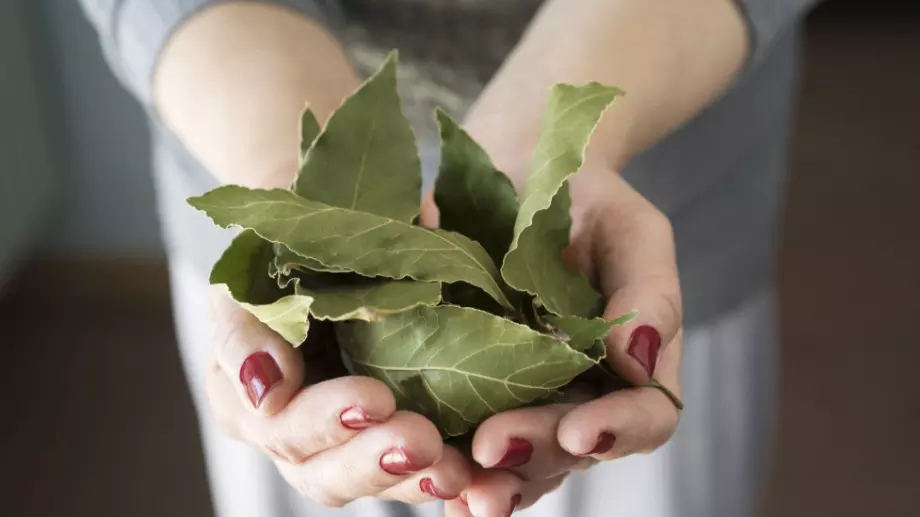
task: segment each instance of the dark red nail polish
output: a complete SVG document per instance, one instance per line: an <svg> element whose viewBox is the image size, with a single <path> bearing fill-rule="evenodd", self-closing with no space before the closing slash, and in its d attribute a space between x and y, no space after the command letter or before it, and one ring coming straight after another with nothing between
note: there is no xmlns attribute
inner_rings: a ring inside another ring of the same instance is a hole
<svg viewBox="0 0 920 517"><path fill-rule="evenodd" d="M343 426L352 430L360 430L365 429L381 422L368 416L366 412L360 406L354 406L344 410L340 415L340 420Z"/></svg>
<svg viewBox="0 0 920 517"><path fill-rule="evenodd" d="M594 449L587 453L590 455L603 454L609 451L614 445L616 441L616 437L612 434L607 432L602 432L599 436Z"/></svg>
<svg viewBox="0 0 920 517"><path fill-rule="evenodd" d="M266 395L271 388L282 381L282 372L270 354L266 352L256 352L248 357L243 363L240 370L240 380L246 388L249 397L254 407L258 408Z"/></svg>
<svg viewBox="0 0 920 517"><path fill-rule="evenodd" d="M438 490L434 483L432 479L428 477L425 477L420 480L419 485L421 491L427 494L440 499L444 500L448 500L453 499L453 497L447 496Z"/></svg>
<svg viewBox="0 0 920 517"><path fill-rule="evenodd" d="M514 513L514 512L520 504L522 498L523 497L519 494L513 497L511 501L510 511L508 512L508 516L510 517L510 515Z"/></svg>
<svg viewBox="0 0 920 517"><path fill-rule="evenodd" d="M661 345L661 337L657 330L647 324L636 328L632 333L628 347L628 353L639 362L648 374L650 379L653 377L658 357L658 353Z"/></svg>
<svg viewBox="0 0 920 517"><path fill-rule="evenodd" d="M396 475L404 475L421 470L424 467L419 465L412 460L403 449L398 447L389 450L382 455L379 461L380 467L389 474Z"/></svg>
<svg viewBox="0 0 920 517"><path fill-rule="evenodd" d="M520 466L525 464L531 459L533 452L533 446L529 441L519 438L510 438L504 457L492 468L507 468Z"/></svg>

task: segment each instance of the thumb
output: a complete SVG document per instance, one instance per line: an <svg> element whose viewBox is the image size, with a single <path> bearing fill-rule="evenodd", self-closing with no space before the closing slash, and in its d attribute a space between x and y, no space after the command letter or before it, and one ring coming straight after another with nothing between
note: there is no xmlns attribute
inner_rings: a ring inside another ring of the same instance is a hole
<svg viewBox="0 0 920 517"><path fill-rule="evenodd" d="M654 377L658 360L665 348L677 336L682 324L682 305L673 233L670 223L662 213L617 175L613 175L613 189L606 189L601 209L595 211L592 222L582 238L590 239L590 259L593 263L597 281L607 300L604 318L613 319L636 310L638 316L627 324L613 328L607 339L608 359L615 370L632 383L645 384Z"/></svg>

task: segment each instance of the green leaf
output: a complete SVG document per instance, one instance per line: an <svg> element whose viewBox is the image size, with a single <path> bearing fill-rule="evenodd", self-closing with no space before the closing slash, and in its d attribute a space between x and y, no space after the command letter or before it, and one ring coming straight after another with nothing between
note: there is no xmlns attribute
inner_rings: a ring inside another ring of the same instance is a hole
<svg viewBox="0 0 920 517"><path fill-rule="evenodd" d="M594 365L595 361L558 340L519 324L475 309L451 306L419 307L372 323L352 322L337 325L337 337L353 368L364 374L380 379L393 390L399 407L419 412L433 421L445 436L461 435L493 414L519 407L551 394Z"/></svg>
<svg viewBox="0 0 920 517"><path fill-rule="evenodd" d="M586 279L563 264L561 254L568 241L568 234L571 224L569 213L570 200L566 180L581 167L588 142L605 109L622 91L595 83L590 83L584 86L557 85L552 88L540 135L529 170L514 230L514 239L500 271L510 286L536 296L549 311L555 314L588 317L597 316L601 296L592 289Z"/></svg>
<svg viewBox="0 0 920 517"><path fill-rule="evenodd" d="M441 138L441 155L439 175L436 182L434 195L440 216L440 227L445 230L456 231L482 244L497 265L501 262L512 241L518 206L515 189L506 175L496 169L487 154L460 126L456 121L439 108L436 112Z"/></svg>
<svg viewBox="0 0 920 517"><path fill-rule="evenodd" d="M609 333L614 327L621 326L629 322L638 314L635 310L624 315L609 321L602 318L583 318L575 316L561 316L549 315L545 316L546 321L550 326L554 336L566 342L573 348L584 353L593 359L599 361L606 357L606 346L604 340Z"/></svg>
<svg viewBox="0 0 920 517"><path fill-rule="evenodd" d="M433 282L419 282L403 280L383 280L362 278L360 284L332 285L320 287L308 287L301 284L295 286L296 293L313 298L314 302L310 309L311 314L317 319L335 321L352 320L375 321L385 316L414 308L422 305L433 306L441 302L441 285ZM335 280L352 275L325 275L321 275L324 279Z"/></svg>
<svg viewBox="0 0 920 517"><path fill-rule="evenodd" d="M409 123L401 111L401 103L397 91L397 55L394 51L388 57L378 72L370 78L331 115L321 133L309 149L293 190L303 197L329 205L374 214L409 223L419 214L422 179L420 162L414 134Z"/></svg>
<svg viewBox="0 0 920 517"><path fill-rule="evenodd" d="M309 311L314 299L308 295L296 294L280 289L276 283L269 275L269 267L274 255L271 243L263 239L251 231L244 231L237 235L216 263L211 272L210 281L211 285L223 285L231 296L238 304L276 332L295 347L303 343L306 338L309 327Z"/></svg>
<svg viewBox="0 0 920 517"><path fill-rule="evenodd" d="M634 319L638 313L634 311L609 321L602 318L583 318L575 316L561 316L549 315L545 316L546 321L553 327L555 337L567 342L576 350L584 351L593 346L596 341L604 339L614 327L621 326Z"/></svg>
<svg viewBox="0 0 920 517"><path fill-rule="evenodd" d="M481 288L503 305L510 308L511 304L503 292L497 269L484 249L477 243L459 234L440 230L431 230L379 216L326 205L300 198L288 190L253 190L238 186L228 185L213 190L201 196L188 199L191 205L204 212L220 227L237 226L253 230L265 239L284 245L297 254L317 260L325 266L340 267L368 277L380 276L395 279L410 278L421 281L449 283L463 281Z"/></svg>
<svg viewBox="0 0 920 517"><path fill-rule="evenodd" d="M306 154L319 134L320 134L321 128L315 115L308 106L303 111L301 117L301 137L300 146L301 168L306 160ZM296 181L295 186L296 189Z"/></svg>
<svg viewBox="0 0 920 517"><path fill-rule="evenodd" d="M443 300L446 304L474 308L497 315L501 315L510 318L516 318L516 311L511 310L499 304L490 296L481 289L463 282L456 282L442 285Z"/></svg>
<svg viewBox="0 0 920 517"><path fill-rule="evenodd" d="M349 271L339 267L327 266L314 259L298 255L283 245L275 243L274 246L275 253L274 264L275 269L283 275L287 276L294 270L306 272L318 272L341 273Z"/></svg>

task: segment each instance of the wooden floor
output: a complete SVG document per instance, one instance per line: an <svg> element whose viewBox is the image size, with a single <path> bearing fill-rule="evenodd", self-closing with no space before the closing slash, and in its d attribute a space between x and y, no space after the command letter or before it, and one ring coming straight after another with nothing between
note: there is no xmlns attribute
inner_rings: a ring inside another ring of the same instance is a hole
<svg viewBox="0 0 920 517"><path fill-rule="evenodd" d="M796 139L795 164L784 236L781 288L783 305L783 407L776 469L766 497L764 517L917 515L915 491L920 487L920 340L916 331L920 313L920 83L920 33L913 26L883 21L846 24L815 24L809 38L807 72ZM194 417L176 353L168 302L152 296L143 301L107 300L98 292L94 302L58 296L49 281L38 282L34 271L22 271L17 287L0 305L0 348L3 359L0 380L0 515L14 517L207 517L210 513Z"/></svg>

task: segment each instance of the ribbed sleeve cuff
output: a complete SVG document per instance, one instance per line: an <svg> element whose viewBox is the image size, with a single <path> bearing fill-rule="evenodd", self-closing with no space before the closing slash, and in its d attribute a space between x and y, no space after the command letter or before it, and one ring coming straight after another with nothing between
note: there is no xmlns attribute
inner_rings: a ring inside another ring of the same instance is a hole
<svg viewBox="0 0 920 517"><path fill-rule="evenodd" d="M194 15L209 7L224 3L220 0L123 0L111 20L112 43L119 62L120 76L142 101L147 105L151 99L152 78L162 51L175 31ZM335 30L340 22L340 15L331 2L303 0L255 0L264 3L276 4L296 10Z"/></svg>

